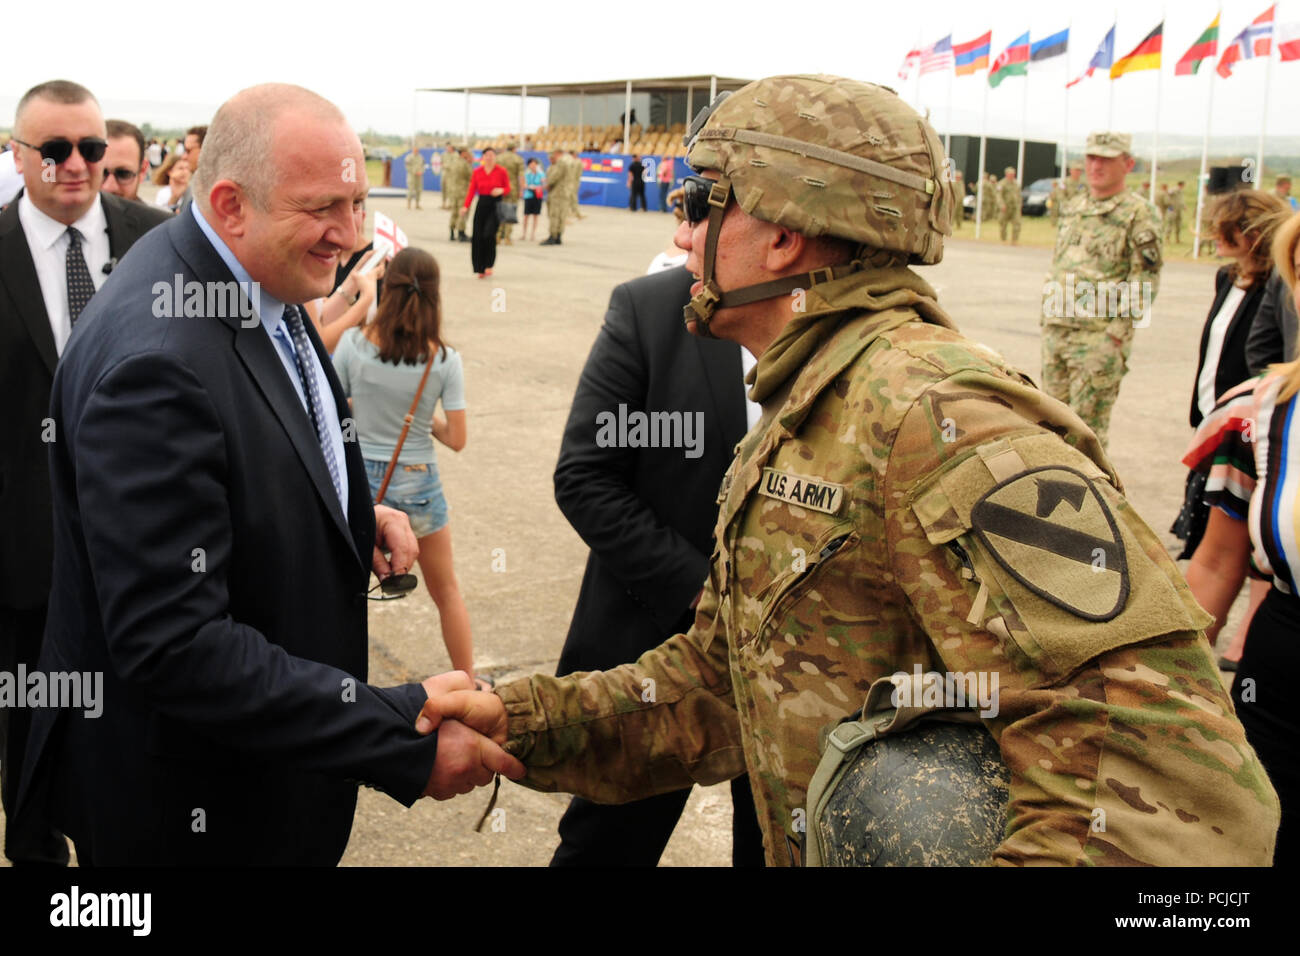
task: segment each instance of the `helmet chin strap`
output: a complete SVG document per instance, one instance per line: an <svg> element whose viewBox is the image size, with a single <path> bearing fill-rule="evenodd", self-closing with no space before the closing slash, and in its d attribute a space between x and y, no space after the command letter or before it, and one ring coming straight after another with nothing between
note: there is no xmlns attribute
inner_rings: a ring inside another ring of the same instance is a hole
<svg viewBox="0 0 1300 956"><path fill-rule="evenodd" d="M710 329L711 319L717 310L739 306L809 288L814 285L838 279L862 269L864 264L858 259L831 267L822 267L810 271L724 292L719 287L713 276L717 244L723 218L732 195L730 181L724 177L713 183L708 200L710 207L707 223L701 289L684 308L684 320L688 326L694 321L696 335L706 338L715 338Z"/></svg>

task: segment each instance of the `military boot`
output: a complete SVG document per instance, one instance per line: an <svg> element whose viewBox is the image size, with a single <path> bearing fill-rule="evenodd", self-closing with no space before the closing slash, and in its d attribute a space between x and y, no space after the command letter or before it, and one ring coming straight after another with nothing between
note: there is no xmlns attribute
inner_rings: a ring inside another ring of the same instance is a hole
<svg viewBox="0 0 1300 956"><path fill-rule="evenodd" d="M471 239L462 228L459 233L458 237L458 241L463 242L471 242Z"/></svg>

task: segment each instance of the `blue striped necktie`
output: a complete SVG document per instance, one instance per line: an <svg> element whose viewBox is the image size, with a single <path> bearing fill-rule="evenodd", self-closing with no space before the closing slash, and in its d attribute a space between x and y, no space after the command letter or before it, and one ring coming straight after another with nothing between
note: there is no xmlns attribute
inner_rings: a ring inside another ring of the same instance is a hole
<svg viewBox="0 0 1300 956"><path fill-rule="evenodd" d="M283 317L294 347L296 365L320 447L338 498L342 501L342 489L338 462L335 456L333 444L324 423L325 415L319 391L317 379L310 358L314 351L306 333L301 313L297 306L286 305Z"/></svg>

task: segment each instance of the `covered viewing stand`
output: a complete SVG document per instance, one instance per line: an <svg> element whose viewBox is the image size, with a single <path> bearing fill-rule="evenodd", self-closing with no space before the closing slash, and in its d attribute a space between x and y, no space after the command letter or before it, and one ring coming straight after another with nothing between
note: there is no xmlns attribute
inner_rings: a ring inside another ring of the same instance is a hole
<svg viewBox="0 0 1300 956"><path fill-rule="evenodd" d="M708 97L697 105L702 106L711 101L720 91L734 91L750 83L748 79L709 75L602 81L461 87L418 88L415 92L463 93L465 98L465 138L470 136L470 94L478 94L520 97L520 123L519 134L521 141L527 134L525 127L525 103L528 96L543 97L577 96L579 100L579 138L584 140L585 120L583 113L583 103L587 95L614 95L622 93L625 99L622 144L628 144L631 136L632 97L634 93L665 94L685 92L687 105L685 121L688 126L696 110L695 92L708 90Z"/></svg>

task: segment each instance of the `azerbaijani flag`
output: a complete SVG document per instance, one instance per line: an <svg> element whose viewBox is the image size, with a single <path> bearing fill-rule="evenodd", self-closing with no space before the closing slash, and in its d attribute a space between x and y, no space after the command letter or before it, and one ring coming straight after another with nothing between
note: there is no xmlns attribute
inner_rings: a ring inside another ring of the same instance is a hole
<svg viewBox="0 0 1300 956"><path fill-rule="evenodd" d="M1161 57L1163 21L1148 34L1146 38L1126 56L1115 62L1111 68L1110 75L1113 80L1127 73L1153 69L1158 70L1161 65Z"/></svg>
<svg viewBox="0 0 1300 956"><path fill-rule="evenodd" d="M979 70L988 70L991 41L991 30L974 40L953 46L955 74L959 76L970 75Z"/></svg>
<svg viewBox="0 0 1300 956"><path fill-rule="evenodd" d="M1271 53L1271 41L1275 9L1275 5L1270 7L1237 35L1225 49L1216 70L1225 79L1231 76L1233 63L1261 56L1266 57Z"/></svg>
<svg viewBox="0 0 1300 956"><path fill-rule="evenodd" d="M1023 76L1027 74L1030 51L1029 35L1027 31L1015 39L995 60L990 71L988 79L990 86L995 88L1008 76Z"/></svg>
<svg viewBox="0 0 1300 956"><path fill-rule="evenodd" d="M1217 51L1217 42L1220 25L1220 15L1216 14L1215 18L1180 59L1176 62L1175 75L1192 75L1196 74L1202 61L1215 56Z"/></svg>
<svg viewBox="0 0 1300 956"><path fill-rule="evenodd" d="M1071 87L1086 78L1091 76L1096 69L1109 70L1113 63L1115 27L1113 24L1102 40L1084 72L1080 76L1066 84L1067 88Z"/></svg>

